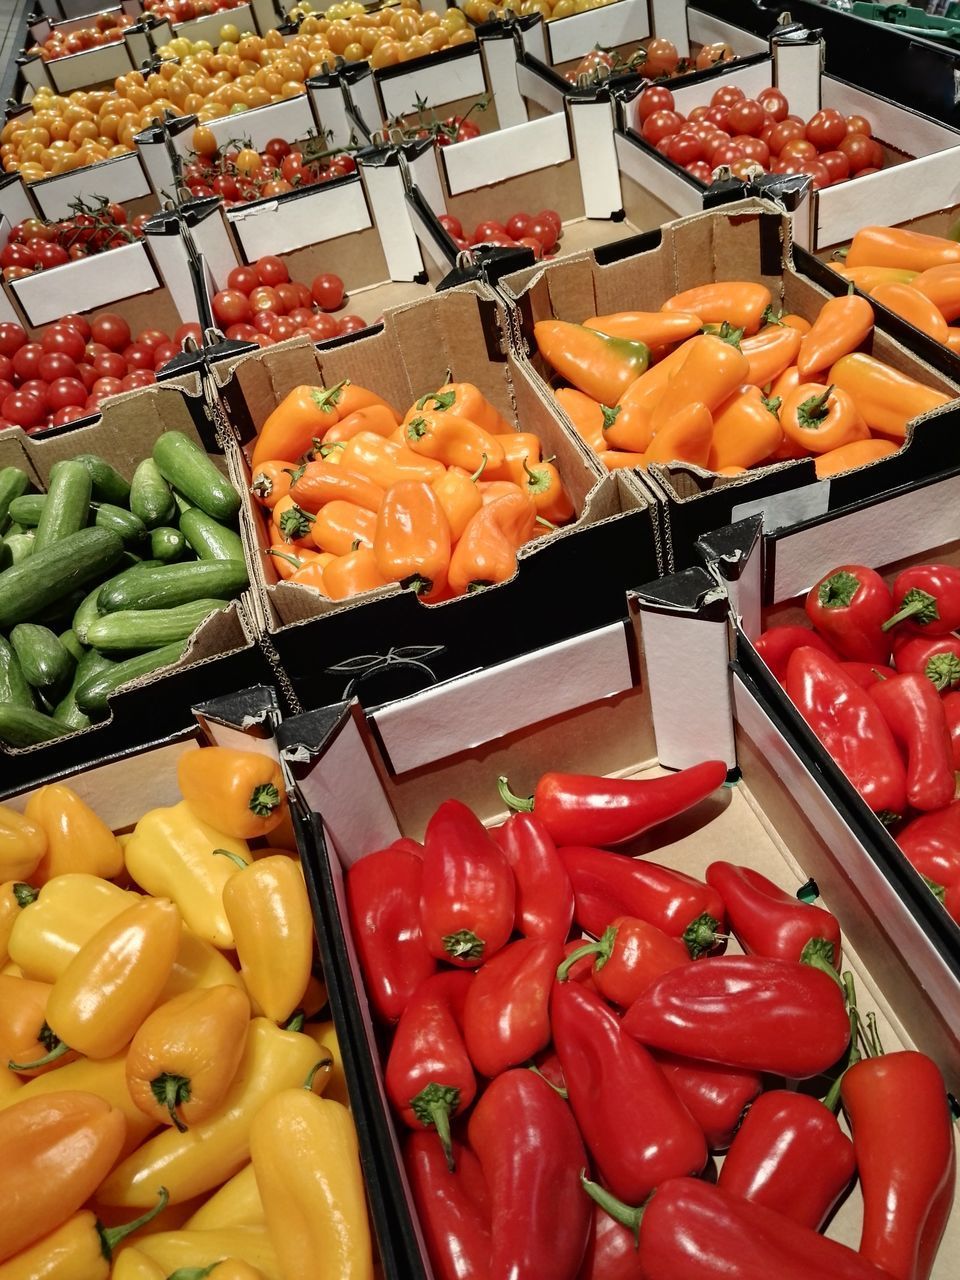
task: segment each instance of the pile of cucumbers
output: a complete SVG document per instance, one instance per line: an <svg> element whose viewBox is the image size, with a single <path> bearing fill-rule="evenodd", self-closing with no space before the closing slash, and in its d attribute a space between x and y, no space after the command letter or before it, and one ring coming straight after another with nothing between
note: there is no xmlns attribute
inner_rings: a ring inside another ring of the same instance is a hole
<svg viewBox="0 0 960 1280"><path fill-rule="evenodd" d="M178 661L199 623L240 593L248 582L241 541L236 529L241 497L200 447L182 432L170 431L158 437L150 457L138 463L130 484L105 460L91 453L54 464L46 494L31 493L28 474L16 466L0 469L0 741L18 748L47 741L88 726L108 713L109 696L130 681Z"/></svg>

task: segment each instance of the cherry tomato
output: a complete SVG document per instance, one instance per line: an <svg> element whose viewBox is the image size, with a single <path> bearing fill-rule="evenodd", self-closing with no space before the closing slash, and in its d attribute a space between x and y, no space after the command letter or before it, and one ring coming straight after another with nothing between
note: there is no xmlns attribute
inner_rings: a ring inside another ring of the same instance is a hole
<svg viewBox="0 0 960 1280"><path fill-rule="evenodd" d="M777 122L784 120L788 114L789 108L788 102L784 94L777 88L771 86L760 91L757 98L764 111Z"/></svg>
<svg viewBox="0 0 960 1280"><path fill-rule="evenodd" d="M519 238L515 243L519 246L527 247L533 252L536 260L540 260L543 254L543 245L539 240L532 236L525 236Z"/></svg>
<svg viewBox="0 0 960 1280"><path fill-rule="evenodd" d="M29 342L19 348L12 357L14 373L19 380L24 381L39 377L39 363L43 355L47 354L38 342ZM4 417L10 417L5 412Z"/></svg>
<svg viewBox="0 0 960 1280"><path fill-rule="evenodd" d="M302 179L305 167L302 155L296 151L284 157L280 166L282 177L296 186Z"/></svg>
<svg viewBox="0 0 960 1280"><path fill-rule="evenodd" d="M710 106L720 106L729 109L734 103L744 100L746 95L742 89L734 85L722 85L713 94L710 101Z"/></svg>
<svg viewBox="0 0 960 1280"><path fill-rule="evenodd" d="M72 329L77 330L81 335L85 343L89 341L91 336L90 324L83 316L75 314L68 314L61 319L60 324Z"/></svg>
<svg viewBox="0 0 960 1280"><path fill-rule="evenodd" d="M13 322L0 322L0 354L10 357L27 343L27 335L25 331L20 325Z"/></svg>
<svg viewBox="0 0 960 1280"><path fill-rule="evenodd" d="M0 380L13 382L13 363L9 356L0 355Z"/></svg>
<svg viewBox="0 0 960 1280"><path fill-rule="evenodd" d="M155 371L151 368L138 368L124 376L122 380L122 386L124 390L130 390L153 384L157 380Z"/></svg>
<svg viewBox="0 0 960 1280"><path fill-rule="evenodd" d="M283 282L275 286L277 292L282 302L284 311L288 314L293 310L298 308L299 300L299 294L292 282Z"/></svg>
<svg viewBox="0 0 960 1280"><path fill-rule="evenodd" d="M781 149L780 154L781 159L809 160L814 161L817 156L817 150L812 142L802 138L789 140Z"/></svg>
<svg viewBox="0 0 960 1280"><path fill-rule="evenodd" d="M153 366L156 371L160 369L172 360L179 354L179 349L171 341L167 341L154 348L153 353Z"/></svg>
<svg viewBox="0 0 960 1280"><path fill-rule="evenodd" d="M178 327L173 337L173 341L179 350L186 339L191 338L202 345L203 340L203 336L201 328L199 324L195 322L188 322Z"/></svg>
<svg viewBox="0 0 960 1280"><path fill-rule="evenodd" d="M240 323L229 326L225 331L225 335L229 340L238 341L251 341L258 335L258 331L251 325L246 323Z"/></svg>
<svg viewBox="0 0 960 1280"><path fill-rule="evenodd" d="M249 300L249 309L255 313L262 311L269 311L278 316L282 313L283 309L280 297L273 287L261 285L252 291ZM233 318L234 322L247 318L239 315Z"/></svg>
<svg viewBox="0 0 960 1280"><path fill-rule="evenodd" d="M664 38L655 38L650 40L646 48L646 56L642 65L643 74L655 78L662 76L671 76L675 74L679 61L679 56L677 48L672 42Z"/></svg>
<svg viewBox="0 0 960 1280"><path fill-rule="evenodd" d="M70 259L68 250L56 243L40 242L36 251L35 257L38 265L41 269L47 269L68 263Z"/></svg>
<svg viewBox="0 0 960 1280"><path fill-rule="evenodd" d="M463 234L463 229L460 220L453 216L448 214L441 214L438 220L451 237L462 238Z"/></svg>
<svg viewBox="0 0 960 1280"><path fill-rule="evenodd" d="M836 150L831 150L820 153L819 160L827 170L833 184L847 179L850 175L850 163L848 158L843 152Z"/></svg>
<svg viewBox="0 0 960 1280"><path fill-rule="evenodd" d="M38 368L39 376L49 383L61 377L77 377L77 365L75 360L65 352L59 351L52 351L44 354L40 359Z"/></svg>
<svg viewBox="0 0 960 1280"><path fill-rule="evenodd" d="M814 189L819 190L827 186L831 185L831 176L826 166L818 159L810 159L802 162L804 166L804 170L813 180Z"/></svg>
<svg viewBox="0 0 960 1280"><path fill-rule="evenodd" d="M248 297L238 289L232 288L215 293L212 301L213 317L219 325L224 326L249 320L251 313L251 305Z"/></svg>
<svg viewBox="0 0 960 1280"><path fill-rule="evenodd" d="M86 411L84 405L67 405L54 412L51 423L52 426L62 426L74 421L78 420L86 416Z"/></svg>
<svg viewBox="0 0 960 1280"><path fill-rule="evenodd" d="M82 363L77 368L77 374L89 394L93 385L97 380L100 375L96 369L90 364Z"/></svg>
<svg viewBox="0 0 960 1280"><path fill-rule="evenodd" d="M104 355L109 352L109 348L100 343L88 340L85 346L83 360L88 363L92 363L98 355Z"/></svg>
<svg viewBox="0 0 960 1280"><path fill-rule="evenodd" d="M836 149L846 156L849 163L851 175L855 175L867 167L874 167L875 155L871 139L861 133L849 133L840 143Z"/></svg>
<svg viewBox="0 0 960 1280"><path fill-rule="evenodd" d="M68 406L82 407L86 401L88 393L83 381L76 377L59 377L50 383L48 394L48 405L53 412Z"/></svg>
<svg viewBox="0 0 960 1280"><path fill-rule="evenodd" d="M653 113L644 121L641 132L643 138L654 146L663 139L675 134L682 129L684 122L680 115L673 111L662 110Z"/></svg>
<svg viewBox="0 0 960 1280"><path fill-rule="evenodd" d="M7 395L12 394L16 388L12 380L4 378L5 379L0 379L0 404Z"/></svg>
<svg viewBox="0 0 960 1280"><path fill-rule="evenodd" d="M505 226L497 221L488 219L477 224L471 238L473 244L487 243L493 239L507 237L508 233Z"/></svg>
<svg viewBox="0 0 960 1280"><path fill-rule="evenodd" d="M562 232L562 221L558 212L551 209L545 209L538 212L534 217L533 221L548 222L553 226L556 238L559 239Z"/></svg>
<svg viewBox="0 0 960 1280"><path fill-rule="evenodd" d="M253 266L260 284L273 287L281 283L286 283L290 279L288 269L280 258L272 255L267 255L259 259Z"/></svg>
<svg viewBox="0 0 960 1280"><path fill-rule="evenodd" d="M847 133L861 133L868 137L872 137L873 133L873 127L869 120L861 114L854 114L846 118Z"/></svg>
<svg viewBox="0 0 960 1280"><path fill-rule="evenodd" d="M44 331L41 340L41 346L46 353L62 352L68 355L74 362L83 357L85 345L82 335L76 330L56 323Z"/></svg>
<svg viewBox="0 0 960 1280"><path fill-rule="evenodd" d="M538 214L531 223L528 229L528 236L540 242L544 253L549 254L554 248L557 242L557 231L554 223Z"/></svg>
<svg viewBox="0 0 960 1280"><path fill-rule="evenodd" d="M259 310L254 312L251 323L259 332L269 335L273 335L276 327L276 323L279 318L278 314L271 310Z"/></svg>
<svg viewBox="0 0 960 1280"><path fill-rule="evenodd" d="M135 340L137 344L145 346L152 351L161 345L169 342L168 335L159 330L153 329L148 329L140 332L137 336Z"/></svg>
<svg viewBox="0 0 960 1280"><path fill-rule="evenodd" d="M747 135L741 135L734 138L733 142L741 147L748 158L766 168L770 165L770 149L766 142L759 137L754 137Z"/></svg>
<svg viewBox="0 0 960 1280"><path fill-rule="evenodd" d="M524 213L519 212L512 215L508 220L506 224L506 231L509 236L518 242L524 237L528 235L529 230L532 220L530 216Z"/></svg>
<svg viewBox="0 0 960 1280"><path fill-rule="evenodd" d="M341 317L339 321L339 326L341 335L357 332L366 329L370 327L370 323L358 315L348 314Z"/></svg>
<svg viewBox="0 0 960 1280"><path fill-rule="evenodd" d="M703 144L697 136L690 132L682 131L679 133L671 135L666 139L666 156L675 163L682 167L700 160L703 155Z"/></svg>
<svg viewBox="0 0 960 1280"><path fill-rule="evenodd" d="M880 168L869 166L857 172L854 176L858 178L880 172Z"/></svg>
<svg viewBox="0 0 960 1280"><path fill-rule="evenodd" d="M729 135L729 130L727 126L727 119L729 108L721 105L715 105L707 108L705 116L703 118L708 121L716 128Z"/></svg>
<svg viewBox="0 0 960 1280"><path fill-rule="evenodd" d="M721 166L732 167L735 162L748 159L741 145L727 141L714 148L710 157L709 164L713 170Z"/></svg>
<svg viewBox="0 0 960 1280"><path fill-rule="evenodd" d="M339 320L331 315L327 314L316 314L309 326L314 335L316 341L326 341L340 335L341 329Z"/></svg>
<svg viewBox="0 0 960 1280"><path fill-rule="evenodd" d="M40 425L46 417L46 408L38 397L22 390L17 390L6 396L0 405L0 412L7 421L23 428L35 427Z"/></svg>
<svg viewBox="0 0 960 1280"><path fill-rule="evenodd" d="M793 121L785 120L776 124L771 132L768 143L772 154L779 155L785 145L792 140L805 139L805 130L803 125Z"/></svg>
<svg viewBox="0 0 960 1280"><path fill-rule="evenodd" d="M291 144L282 138L273 138L266 143L263 149L263 153L276 161L281 161L292 152Z"/></svg>
<svg viewBox="0 0 960 1280"><path fill-rule="evenodd" d="M91 334L94 341L101 342L111 350L117 352L121 351L130 343L131 335L129 324L121 316L107 312L103 312L94 317L91 327Z"/></svg>
<svg viewBox="0 0 960 1280"><path fill-rule="evenodd" d="M311 292L313 299L320 308L325 311L333 311L342 306L344 298L344 283L339 276L330 273L318 275L311 283Z"/></svg>
<svg viewBox="0 0 960 1280"><path fill-rule="evenodd" d="M132 343L125 348L122 354L127 363L128 369L132 370L139 369L153 369L153 354L150 348L140 343Z"/></svg>
<svg viewBox="0 0 960 1280"><path fill-rule="evenodd" d="M729 108L726 121L727 129L732 135L741 134L757 136L767 122L763 108L758 101L750 99L744 99L735 103Z"/></svg>
<svg viewBox="0 0 960 1280"><path fill-rule="evenodd" d="M637 99L635 111L637 124L637 129L641 128L645 120L651 115L658 111L668 110L672 112L675 108L675 102L673 94L665 85L650 85L641 92Z"/></svg>
<svg viewBox="0 0 960 1280"><path fill-rule="evenodd" d="M127 366L125 358L120 352L108 352L102 355L98 355L94 360L93 367L97 374L98 378L108 378L121 379L127 371Z"/></svg>
<svg viewBox="0 0 960 1280"><path fill-rule="evenodd" d="M227 278L227 285L229 290L235 290L247 295L260 283L257 274L252 266L237 266L231 270Z"/></svg>
<svg viewBox="0 0 960 1280"><path fill-rule="evenodd" d="M113 395L118 393L123 389L121 378L108 376L104 376L99 378L93 385L92 390L92 395L101 398Z"/></svg>
<svg viewBox="0 0 960 1280"><path fill-rule="evenodd" d="M709 164L701 160L686 166L686 171L697 180L705 185L709 185L712 180L712 171Z"/></svg>
<svg viewBox="0 0 960 1280"><path fill-rule="evenodd" d="M832 109L822 109L812 116L806 126L806 138L820 151L835 149L847 134L847 123L844 117L839 111Z"/></svg>

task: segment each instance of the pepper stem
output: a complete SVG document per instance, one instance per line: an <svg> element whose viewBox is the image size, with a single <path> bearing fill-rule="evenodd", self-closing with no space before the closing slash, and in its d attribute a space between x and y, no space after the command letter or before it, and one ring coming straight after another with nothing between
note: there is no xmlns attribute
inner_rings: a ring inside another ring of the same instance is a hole
<svg viewBox="0 0 960 1280"><path fill-rule="evenodd" d="M476 482L479 480L488 463L488 456L485 452L481 454L482 460L480 465L470 477L471 481Z"/></svg>
<svg viewBox="0 0 960 1280"><path fill-rule="evenodd" d="M531 1062L527 1064L527 1069L532 1072L540 1078L564 1100L568 1100L569 1096L567 1089L554 1083L545 1075L535 1063Z"/></svg>
<svg viewBox="0 0 960 1280"><path fill-rule="evenodd" d="M450 1128L450 1117L460 1104L460 1089L431 1082L409 1102L410 1107L416 1117L425 1128L434 1127L437 1131L450 1173L455 1171Z"/></svg>
<svg viewBox="0 0 960 1280"><path fill-rule="evenodd" d="M596 971L603 967L611 957L618 930L616 926L611 925L604 932L598 941L586 943L569 954L559 966L556 973L556 979L560 982L567 981L572 968L581 960L589 956L597 956L595 967Z"/></svg>
<svg viewBox="0 0 960 1280"><path fill-rule="evenodd" d="M918 588L912 588L905 593L899 611L881 625L881 630L886 632L902 621L912 618L919 624L923 625L939 618L936 597Z"/></svg>
<svg viewBox="0 0 960 1280"><path fill-rule="evenodd" d="M637 1249L639 1247L639 1229L641 1224L645 1206L629 1206L595 1182L588 1179L585 1170L581 1170L580 1177L581 1185L588 1196L616 1221L630 1230L634 1237Z"/></svg>
<svg viewBox="0 0 960 1280"><path fill-rule="evenodd" d="M61 1040L58 1040L55 1047L44 1056L32 1062L24 1063L17 1063L12 1060L7 1061L7 1069L16 1072L23 1072L35 1070L56 1061L71 1051L70 1046Z"/></svg>
<svg viewBox="0 0 960 1280"><path fill-rule="evenodd" d="M443 937L442 941L445 952L452 960L478 960L483 957L485 942L472 931L464 929Z"/></svg>
<svg viewBox="0 0 960 1280"><path fill-rule="evenodd" d="M97 1227L102 1255L109 1264L112 1260L114 1251L119 1243L138 1230L152 1221L167 1207L169 1195L166 1187L162 1186L158 1188L158 1203L152 1208L130 1222L117 1227L107 1228L98 1222Z"/></svg>
<svg viewBox="0 0 960 1280"><path fill-rule="evenodd" d="M291 1016L287 1023L283 1025L283 1030L299 1032L302 1031L306 1019L304 1009L297 1009Z"/></svg>
<svg viewBox="0 0 960 1280"><path fill-rule="evenodd" d="M828 406L829 399L834 390L834 386L830 385L820 396L814 396L801 403L798 408L798 425L803 428L816 428L829 411Z"/></svg>
<svg viewBox="0 0 960 1280"><path fill-rule="evenodd" d="M725 941L727 936L719 932L719 921L707 913L703 913L689 924L682 935L682 940L687 947L691 959L697 959L705 953L715 948L719 942Z"/></svg>
<svg viewBox="0 0 960 1280"><path fill-rule="evenodd" d="M849 972L844 972L841 984L845 992L850 1028L850 1043L846 1063L822 1102L831 1112L835 1113L840 1101L842 1081L847 1071L862 1059L858 1043L860 1036L860 1021L856 998L856 993L853 974Z"/></svg>
<svg viewBox="0 0 960 1280"><path fill-rule="evenodd" d="M501 798L510 809L520 812L534 812L534 796L524 798L518 797L510 790L509 782L507 776L501 775L497 780L497 787Z"/></svg>
<svg viewBox="0 0 960 1280"><path fill-rule="evenodd" d="M40 890L24 882L18 882L13 885L12 891L17 904L22 909L36 901L39 896Z"/></svg>
<svg viewBox="0 0 960 1280"><path fill-rule="evenodd" d="M800 957L800 962L809 966L823 971L842 987L843 985L837 973L835 965L836 959L834 944L827 939L816 937L810 939L803 948Z"/></svg>
<svg viewBox="0 0 960 1280"><path fill-rule="evenodd" d="M266 783L255 786L252 791L248 807L254 815L262 818L269 817L280 804L281 800L280 794L276 786L272 783Z"/></svg>
<svg viewBox="0 0 960 1280"><path fill-rule="evenodd" d="M304 1081L303 1087L305 1091L312 1092L315 1078L321 1070L330 1070L334 1064L332 1057L327 1057L318 1061L313 1065Z"/></svg>
<svg viewBox="0 0 960 1280"><path fill-rule="evenodd" d="M213 849L213 856L224 856L231 860L239 869L245 869L249 864L239 855L231 851L222 848Z"/></svg>
<svg viewBox="0 0 960 1280"><path fill-rule="evenodd" d="M177 1108L191 1099L191 1081L186 1077L165 1072L155 1078L150 1085L153 1096L158 1103L166 1108L174 1125L179 1132L183 1133L187 1131L187 1126L178 1113Z"/></svg>
<svg viewBox="0 0 960 1280"><path fill-rule="evenodd" d="M960 682L960 657L950 652L941 652L930 657L924 668L924 673L932 682L938 691L957 686Z"/></svg>

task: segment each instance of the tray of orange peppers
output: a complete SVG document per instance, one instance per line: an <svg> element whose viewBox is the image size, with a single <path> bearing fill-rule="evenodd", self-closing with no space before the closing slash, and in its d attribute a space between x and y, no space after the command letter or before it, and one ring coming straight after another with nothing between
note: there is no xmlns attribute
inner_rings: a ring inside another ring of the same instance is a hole
<svg viewBox="0 0 960 1280"><path fill-rule="evenodd" d="M540 320L533 328L539 354L556 376L555 397L579 435L609 469L686 463L723 475L740 475L753 468L812 455L820 478L882 459L902 447L910 421L947 403L951 397L906 375L868 352L875 316L868 299L856 294L826 300L813 320L775 310L770 290L756 281L724 281L691 288L668 298L657 312L634 311L588 317L582 325L558 320Z"/></svg>
<svg viewBox="0 0 960 1280"><path fill-rule="evenodd" d="M507 581L517 570L518 553L529 542L575 519L576 511L555 462L543 458L542 442L535 434L514 429L472 383L451 383L426 390L403 415L373 391L345 381L328 388L301 386L291 391L262 425L251 454L251 490L267 514L271 544L267 550L280 577L338 601L397 584L430 605Z"/></svg>
<svg viewBox="0 0 960 1280"><path fill-rule="evenodd" d="M185 750L176 768L181 800L146 812L127 834L116 835L74 788L58 782L31 793L23 812L0 806L0 1200L0 1272L5 1280L162 1280L175 1273L235 1280L285 1280L308 1273L367 1280L373 1276L372 1244L356 1137L334 1025L322 1018L327 994L315 968L313 920L276 761L265 754L215 746Z"/></svg>

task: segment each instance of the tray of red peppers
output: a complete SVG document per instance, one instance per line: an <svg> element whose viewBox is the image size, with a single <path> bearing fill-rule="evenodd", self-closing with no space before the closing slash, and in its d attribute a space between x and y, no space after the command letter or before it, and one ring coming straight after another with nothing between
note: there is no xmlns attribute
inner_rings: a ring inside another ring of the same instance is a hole
<svg viewBox="0 0 960 1280"><path fill-rule="evenodd" d="M875 1016L858 1011L853 975L843 970L840 926L810 885L795 896L719 849L703 880L659 864L653 856L628 856L636 837L711 800L727 779L724 763L708 761L663 777L626 779L557 773L543 774L530 798L514 796L505 777L497 784L511 816L490 829L460 800L444 799L428 821L422 843L406 836L351 863L332 931L349 926L357 959L354 1019L372 1017L380 1052L382 1089L368 1060L368 1106L384 1152L395 1146L406 1178L385 1158L402 1232L411 1243L410 1276L430 1274L415 1243L412 1204L435 1280L811 1280L928 1280L953 1202L955 1186L953 1124L943 1079L934 1061L914 1049L884 1053ZM820 1234L831 1214L857 1181L864 1203L858 1249ZM365 1035L357 1026L353 1050L363 1057Z"/></svg>
<svg viewBox="0 0 960 1280"><path fill-rule="evenodd" d="M960 805L957 774L960 759L960 569L950 564L921 564L904 569L889 582L868 565L846 564L834 568L810 589L804 604L808 624L769 627L756 641L756 649L818 739L870 809L890 831L900 849L953 919L960 922Z"/></svg>

